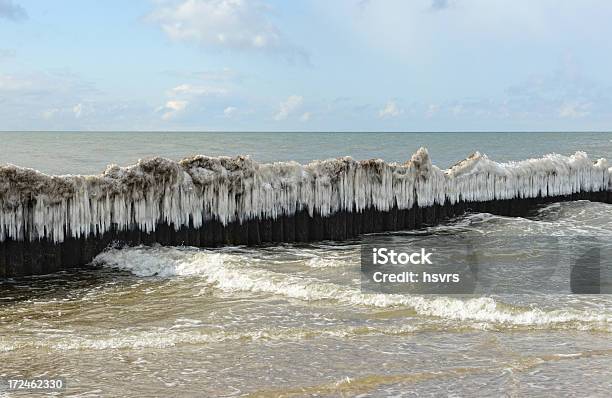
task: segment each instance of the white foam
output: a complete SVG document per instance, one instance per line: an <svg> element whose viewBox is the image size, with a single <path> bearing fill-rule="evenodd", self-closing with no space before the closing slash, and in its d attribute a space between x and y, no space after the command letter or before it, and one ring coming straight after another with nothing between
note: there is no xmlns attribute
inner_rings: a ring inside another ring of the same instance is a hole
<svg viewBox="0 0 612 398"><path fill-rule="evenodd" d="M384 211L396 206L400 209L449 202L552 196L610 189L610 169L605 158L594 163L581 151L569 157L555 154L519 162L497 163L478 153L444 171L433 165L426 149L422 148L405 164L386 163L381 160L356 161L348 157L313 162L306 165L290 162L260 164L247 157L215 157L197 156L177 162L161 158L142 160L130 167L109 166L103 174L92 176L71 175L49 176L34 170L8 165L0 166L0 242L9 238L17 240L47 238L59 243L69 236L77 237L106 232L114 225L121 231L136 226L145 231L153 231L160 222L171 224L177 229L190 224L198 228L207 220L214 218L224 223L255 218L275 218L283 214L290 215L301 209L326 216L342 210L359 212L369 207Z"/></svg>
<svg viewBox="0 0 612 398"><path fill-rule="evenodd" d="M357 287L341 285L313 278L284 274L250 266L248 260L243 257L201 250L182 250L171 248L134 248L121 250L114 249L107 251L96 258L96 263L129 271L140 276L164 275L199 276L203 277L217 288L227 292L248 292L272 294L305 301L315 301L330 300L349 305L380 307L406 306L414 309L418 314L456 320L483 322L511 326L530 326L541 327L555 324L584 329L612 330L612 314L592 311L567 309L559 310L545 310L537 308L518 308L503 304L488 297L466 299L437 296L424 296L369 294L362 294Z"/></svg>

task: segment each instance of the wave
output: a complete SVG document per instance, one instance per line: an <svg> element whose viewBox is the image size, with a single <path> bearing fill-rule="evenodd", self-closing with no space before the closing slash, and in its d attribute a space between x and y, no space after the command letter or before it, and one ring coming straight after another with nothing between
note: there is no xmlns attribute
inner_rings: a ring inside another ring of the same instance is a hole
<svg viewBox="0 0 612 398"><path fill-rule="evenodd" d="M160 276L164 277L181 276L196 276L205 278L211 285L225 292L245 292L272 294L308 302L331 301L347 305L385 308L398 306L409 307L420 315L460 321L482 322L484 327L505 327L565 328L612 331L612 315L599 311L568 309L547 310L535 308L512 306L488 297L471 298L467 299L450 297L373 294L362 294L358 287L345 286L311 277L290 275L252 266L248 257L203 250L167 248L163 247L153 248L138 247L123 250L111 249L96 257L95 264L127 270L138 276Z"/></svg>
<svg viewBox="0 0 612 398"><path fill-rule="evenodd" d="M477 213L467 214L456 220L451 224L433 226L428 229L432 232L468 231L486 234L498 234L502 236L514 236L518 237L536 234L540 236L550 236L581 239L587 237L606 239L610 234L612 223L611 204L578 200L580 201L552 203L539 208L532 217L528 218L503 216L486 213Z"/></svg>
<svg viewBox="0 0 612 398"><path fill-rule="evenodd" d="M404 335L426 330L435 330L434 326L381 326L344 326L313 329L304 327L300 328L266 328L248 331L226 331L198 329L192 330L177 330L173 328L157 328L150 330L119 330L105 331L103 335L91 334L87 335L73 336L46 334L44 339L16 341L8 337L0 338L0 352L10 352L28 347L41 348L48 348L61 351L70 350L88 350L163 348L188 344L200 345L205 344L213 344L237 341L243 342L260 341L297 341L318 338L348 338L371 335Z"/></svg>
<svg viewBox="0 0 612 398"><path fill-rule="evenodd" d="M370 207L386 212L395 206L399 209L457 202L567 195L583 191L604 191L610 189L610 169L605 158L593 163L583 151L570 156L554 154L518 162L498 163L477 152L445 171L432 164L427 150L421 147L406 164L386 163L379 159L357 161L347 157L318 161L303 165L293 162L260 164L245 156L231 157L194 156L177 162L162 158L141 160L133 166L123 167L111 165L100 175L76 175L50 176L34 170L10 165L0 166L0 240L31 240L44 238L61 243L67 236L76 237L99 235L114 228L126 230L136 227L145 232L154 231L159 223L173 225L176 230L184 226L201 227L207 220L214 219L225 225L235 220L272 219L306 209L311 216L316 213L324 217L340 211L361 211Z"/></svg>

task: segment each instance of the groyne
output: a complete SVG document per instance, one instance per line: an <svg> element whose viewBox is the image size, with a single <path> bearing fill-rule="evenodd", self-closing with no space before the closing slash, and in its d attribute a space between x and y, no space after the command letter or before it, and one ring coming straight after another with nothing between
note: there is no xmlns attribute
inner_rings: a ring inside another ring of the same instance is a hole
<svg viewBox="0 0 612 398"><path fill-rule="evenodd" d="M433 165L426 149L422 148L405 163L386 163L380 159L357 161L347 157L314 162L304 165L293 162L260 164L247 157L217 157L195 156L177 162L162 158L147 159L129 167L109 166L101 175L89 176L76 175L50 176L34 170L10 165L0 166L0 278L47 273L88 264L95 256L112 244L128 245L151 244L211 247L226 245L253 245L282 242L307 242L327 239L342 240L367 233L420 228L469 211L521 217L537 204L581 199L612 203L612 170L605 159L593 161L582 151L568 157L556 154L517 162L498 163L477 152L445 171Z"/></svg>

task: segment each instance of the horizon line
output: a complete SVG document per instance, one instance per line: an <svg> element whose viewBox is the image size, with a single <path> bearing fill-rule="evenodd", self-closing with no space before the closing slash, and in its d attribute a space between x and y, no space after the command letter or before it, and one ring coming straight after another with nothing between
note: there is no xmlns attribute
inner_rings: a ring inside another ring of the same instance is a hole
<svg viewBox="0 0 612 398"><path fill-rule="evenodd" d="M297 134L313 133L318 134L325 133L329 134L344 133L355 133L362 134L383 133L387 134L391 133L400 134L433 134L456 133L507 133L511 134L520 133L570 133L574 134L589 133L612 133L612 129L608 130L581 130L577 131L565 130L514 130L504 131L482 130L440 130L420 131L416 130L398 131L378 131L356 130L339 130L335 131L331 130L289 130L285 131L277 130L273 131L263 130L0 130L0 134L5 133L233 133L251 133L258 134L262 133Z"/></svg>

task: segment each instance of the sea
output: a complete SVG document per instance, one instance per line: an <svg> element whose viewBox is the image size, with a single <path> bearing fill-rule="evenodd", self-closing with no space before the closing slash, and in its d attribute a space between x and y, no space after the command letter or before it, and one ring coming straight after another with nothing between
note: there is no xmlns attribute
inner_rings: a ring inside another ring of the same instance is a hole
<svg viewBox="0 0 612 398"><path fill-rule="evenodd" d="M0 281L0 381L18 378L62 378L63 390L10 391L0 386L0 396L135 397L271 397L562 396L609 397L612 390L612 294L573 294L542 289L543 281L532 276L551 260L551 248L526 247L524 242L576 240L612 242L612 205L585 201L545 204L525 218L500 217L485 213L470 213L437 226L382 235L418 244L433 237L460 236L495 241L495 249L485 255L492 261L505 261L505 284L522 287L515 292L457 295L362 292L360 274L360 251L363 238L346 241L204 249L192 247L150 247L112 248L98 256L90 267L43 276ZM110 164L131 165L141 158L161 156L177 160L192 155L247 155L260 163L295 160L301 163L343 156L359 159L381 158L389 162L405 162L419 147L426 147L435 165L444 169L478 151L501 163L557 153L570 155L578 151L586 151L593 160L604 157L612 160L612 132L518 133L249 133L109 132L0 132L0 164L10 163L52 174L99 174ZM556 244L555 256L570 256L576 248L573 244ZM567 276L561 267L556 279L561 285Z"/></svg>

